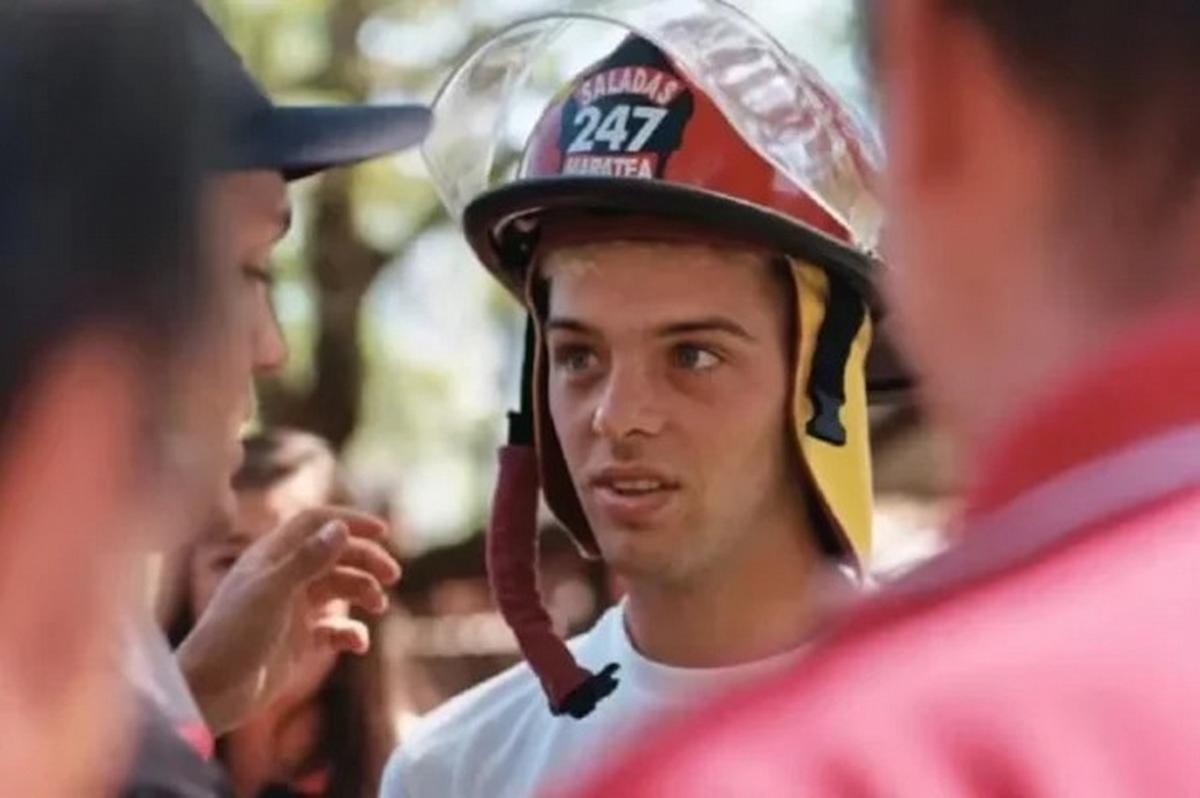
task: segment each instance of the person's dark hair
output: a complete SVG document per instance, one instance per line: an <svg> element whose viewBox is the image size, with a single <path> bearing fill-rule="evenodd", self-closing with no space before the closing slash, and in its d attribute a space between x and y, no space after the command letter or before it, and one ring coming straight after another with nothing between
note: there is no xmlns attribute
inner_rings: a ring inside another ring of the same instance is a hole
<svg viewBox="0 0 1200 798"><path fill-rule="evenodd" d="M205 303L204 279L197 254L197 205L213 114L197 102L196 79L186 48L180 47L183 20L175 5L152 0L66 0L50 3L33 0L6 0L0 6L0 292L6 306L0 317L0 416L10 425L15 407L49 352L91 329L108 329L120 334L147 359L146 377L162 372L154 366L184 341Z"/></svg>
<svg viewBox="0 0 1200 798"><path fill-rule="evenodd" d="M301 768L316 771L326 768L331 778L325 793L330 798L364 798L377 795L380 776L395 741L383 661L384 651L378 618L356 613L355 617L367 625L372 638L371 652L364 656L342 655L314 698L321 715L321 735L310 760ZM316 435L292 429L268 429L243 440L244 460L231 481L236 492L267 491L299 475L310 474L321 484L320 503L347 506L354 504L352 494L342 476L335 454L326 442ZM172 647L180 644L195 624L193 609L186 599L180 602L166 626ZM190 592L185 585L178 585L177 594L186 597ZM218 741L218 757L222 757L227 742ZM180 576L186 581L191 570L185 568Z"/></svg>
<svg viewBox="0 0 1200 798"><path fill-rule="evenodd" d="M1169 171L1178 180L1193 182L1200 168L1200 102L1196 101L1195 81L1200 69L1200 4L1192 0L1145 0L1136 4L1087 0L938 0L948 12L967 15L988 34L1031 97L1038 97L1079 131L1081 144L1099 145L1104 155L1119 155ZM872 51L877 50L875 20L879 0L858 0Z"/></svg>
<svg viewBox="0 0 1200 798"><path fill-rule="evenodd" d="M376 618L359 617L368 625L372 638L371 652L364 656L342 655L317 696L322 718L322 728L315 767L328 766L331 777L326 794L330 798L372 798L378 794L383 769L396 742L384 664L384 646L380 636L380 624Z"/></svg>

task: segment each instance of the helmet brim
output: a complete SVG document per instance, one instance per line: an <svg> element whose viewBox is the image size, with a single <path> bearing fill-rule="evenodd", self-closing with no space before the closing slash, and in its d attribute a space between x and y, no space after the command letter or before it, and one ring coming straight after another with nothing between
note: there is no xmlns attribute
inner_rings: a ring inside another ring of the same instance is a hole
<svg viewBox="0 0 1200 798"><path fill-rule="evenodd" d="M513 238L527 238L533 247L537 237L526 232L528 224L547 212L562 210L585 210L589 212L657 216L697 223L729 240L740 240L757 247L766 247L821 267L845 281L865 298L877 319L877 333L867 365L868 388L872 401L885 401L910 389L913 378L890 342L875 278L881 266L875 259L785 215L760 206L706 190L663 181L601 176L567 176L522 179L479 194L463 211L463 228L469 244L485 266L514 296L523 301L528 269L532 262L532 249L523 257L512 249L524 245Z"/></svg>

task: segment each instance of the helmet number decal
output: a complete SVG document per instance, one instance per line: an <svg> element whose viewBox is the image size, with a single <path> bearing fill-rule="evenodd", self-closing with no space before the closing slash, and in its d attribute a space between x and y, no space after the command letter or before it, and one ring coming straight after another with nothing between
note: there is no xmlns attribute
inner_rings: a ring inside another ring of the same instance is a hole
<svg viewBox="0 0 1200 798"><path fill-rule="evenodd" d="M632 37L616 58L582 79L564 103L557 121L559 125L557 145L561 159L558 171L564 176L617 178L664 179L667 162L681 147L685 131L694 111L694 103L690 86L675 73L663 55L646 42Z"/></svg>
<svg viewBox="0 0 1200 798"><path fill-rule="evenodd" d="M629 117L629 105L619 104L612 108L596 132L596 142L608 144L608 152L619 152L624 150L624 146L629 137L628 125Z"/></svg>
<svg viewBox="0 0 1200 798"><path fill-rule="evenodd" d="M650 106L631 106L627 104L616 104L604 115L596 105L583 106L576 115L573 126L579 130L566 151L570 154L594 152L598 144L606 145L608 153L637 153L642 151L669 114L667 109ZM637 124L631 138L630 121Z"/></svg>
<svg viewBox="0 0 1200 798"><path fill-rule="evenodd" d="M586 106L580 109L574 120L574 126L582 128L566 151L570 154L582 152L592 152L594 145L593 135L603 119L600 109L594 106Z"/></svg>
<svg viewBox="0 0 1200 798"><path fill-rule="evenodd" d="M629 145L629 152L640 152L670 113L667 109L649 106L639 106L632 109L633 118L642 122L642 127Z"/></svg>

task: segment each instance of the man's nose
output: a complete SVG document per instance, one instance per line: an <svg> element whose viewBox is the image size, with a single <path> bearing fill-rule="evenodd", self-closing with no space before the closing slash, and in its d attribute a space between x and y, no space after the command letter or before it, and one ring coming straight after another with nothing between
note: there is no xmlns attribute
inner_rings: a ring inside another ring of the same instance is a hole
<svg viewBox="0 0 1200 798"><path fill-rule="evenodd" d="M658 396L652 376L642 364L631 363L614 365L610 372L593 415L592 428L596 434L614 440L622 440L634 435L655 436L663 430L664 418L659 407Z"/></svg>
<svg viewBox="0 0 1200 798"><path fill-rule="evenodd" d="M288 348L278 321L273 311L268 310L259 321L254 332L253 366L255 375L273 374L282 368L288 358Z"/></svg>

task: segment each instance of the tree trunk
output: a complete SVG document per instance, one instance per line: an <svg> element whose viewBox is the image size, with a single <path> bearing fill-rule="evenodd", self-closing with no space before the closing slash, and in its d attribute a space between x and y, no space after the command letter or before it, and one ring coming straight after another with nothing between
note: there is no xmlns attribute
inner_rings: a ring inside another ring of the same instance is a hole
<svg viewBox="0 0 1200 798"><path fill-rule="evenodd" d="M260 388L262 417L267 424L290 426L308 430L324 437L340 452L358 425L364 374L363 356L358 338L362 299L387 259L359 238L354 228L351 173L346 170L335 170L323 176L316 192L310 238L311 267L316 290L315 305L317 331L313 361L314 381L306 392L290 391L274 379ZM362 0L342 0L331 7L328 31L331 57L321 84L337 87L356 101L365 97L366 88L358 67L356 36L369 11Z"/></svg>

